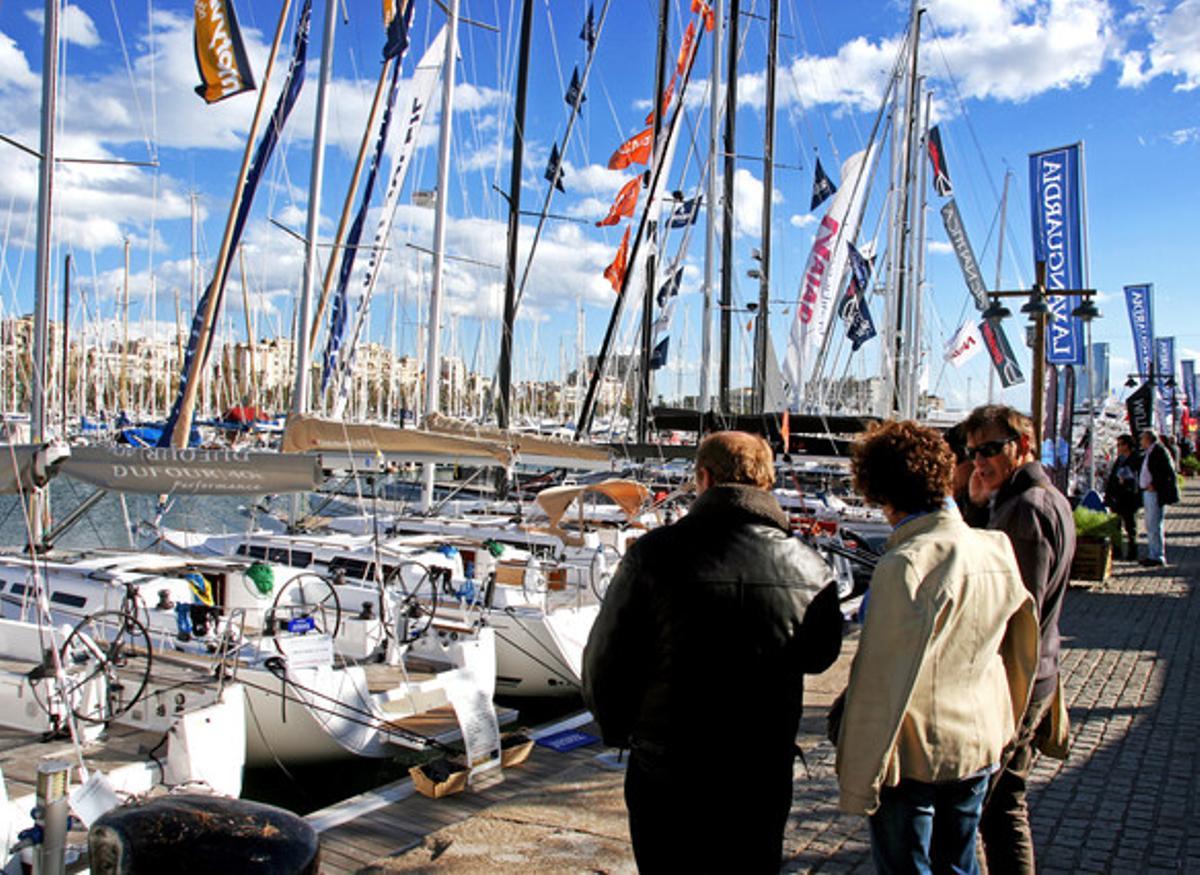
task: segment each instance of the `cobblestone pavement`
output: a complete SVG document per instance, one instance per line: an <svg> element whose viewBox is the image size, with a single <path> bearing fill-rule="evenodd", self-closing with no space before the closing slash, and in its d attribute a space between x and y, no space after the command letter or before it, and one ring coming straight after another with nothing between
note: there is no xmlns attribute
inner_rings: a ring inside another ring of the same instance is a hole
<svg viewBox="0 0 1200 875"><path fill-rule="evenodd" d="M1168 568L1144 568L1134 563L1118 562L1109 581L1092 584L1074 583L1066 597L1060 624L1063 637L1062 670L1072 725L1071 752L1066 763L1040 757L1033 772L1029 805L1040 872L1200 872L1200 634L1200 603L1195 590L1200 567L1200 489L1188 489L1181 504L1168 509L1166 519ZM818 721L809 718L804 724L809 776L798 765L795 800L785 843L785 872L873 872L865 819L838 814L833 747L821 737Z"/></svg>

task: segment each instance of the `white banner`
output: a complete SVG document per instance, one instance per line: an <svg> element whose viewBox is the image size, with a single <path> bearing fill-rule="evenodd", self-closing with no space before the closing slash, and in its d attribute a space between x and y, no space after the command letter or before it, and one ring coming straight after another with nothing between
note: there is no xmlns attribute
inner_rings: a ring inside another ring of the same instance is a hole
<svg viewBox="0 0 1200 875"><path fill-rule="evenodd" d="M427 49L415 70L405 100L398 103L397 112L406 114L404 128L392 133L391 174L363 281L363 290L357 305L355 325L340 361L336 378L337 394L333 410L334 418L341 418L348 400L350 377L356 356L357 344L365 325L370 303L386 250L400 195L424 119L440 77L446 33L444 26Z"/></svg>
<svg viewBox="0 0 1200 875"><path fill-rule="evenodd" d="M945 346L944 359L959 369L983 350L983 341L976 323L969 318L958 330L954 336Z"/></svg>
<svg viewBox="0 0 1200 875"><path fill-rule="evenodd" d="M828 209L819 226L806 265L799 295L800 301L792 326L783 375L788 404L791 409L798 409L806 368L813 367L822 339L829 327L836 300L846 277L848 250L865 204L867 186L866 171L870 167L872 151L864 150L851 156L842 164L839 188L830 200Z"/></svg>

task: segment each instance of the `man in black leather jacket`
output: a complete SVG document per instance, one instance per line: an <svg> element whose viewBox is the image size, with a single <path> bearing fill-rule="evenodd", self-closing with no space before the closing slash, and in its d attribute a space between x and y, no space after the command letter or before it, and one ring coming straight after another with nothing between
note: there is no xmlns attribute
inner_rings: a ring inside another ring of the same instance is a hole
<svg viewBox="0 0 1200 875"><path fill-rule="evenodd" d="M698 450L695 467L698 498L687 515L677 523L647 533L629 549L611 583L584 653L583 694L608 744L632 749L624 787L634 851L640 872L776 872L781 864L783 832L791 805L795 739L801 712L804 674L824 671L839 655L842 623L833 575L823 560L789 533L788 520L770 491L775 479L770 449L761 438L736 431L708 436Z"/></svg>

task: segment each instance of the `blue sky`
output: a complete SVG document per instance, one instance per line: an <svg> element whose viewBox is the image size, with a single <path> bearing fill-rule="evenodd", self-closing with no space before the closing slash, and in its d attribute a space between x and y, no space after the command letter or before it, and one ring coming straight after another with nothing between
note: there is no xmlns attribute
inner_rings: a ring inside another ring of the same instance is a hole
<svg viewBox="0 0 1200 875"><path fill-rule="evenodd" d="M1200 259L1195 239L1200 220L1200 0L1130 3L1105 0L938 0L928 3L922 57L962 214L990 286L995 268L995 219L1004 170L1013 170L1003 284L1027 284L1032 278L1027 153L1076 141L1085 142L1091 281L1102 293L1094 340L1112 343L1114 384L1130 369L1132 345L1120 287L1127 283L1153 281L1158 334L1176 336L1182 358L1200 357L1200 316L1189 302ZM113 318L126 240L131 240L133 321L145 331L173 326L177 289L184 311L189 297L190 193L199 193L204 278L211 270L255 97L246 94L209 108L192 93L191 4L180 0L111 4L89 1L66 7L60 156L158 161L158 169L64 164L58 180L55 263L72 251L90 318ZM584 221L551 223L534 266L517 340L517 376L552 377L575 356L576 307L585 304L588 352L596 350L614 297L601 276L623 229L593 227L630 173L604 168L614 147L641 128L653 86L656 1L614 0L598 49L583 116L566 154L566 195L557 196L552 210ZM780 357L818 215L807 210L815 154L835 178L839 162L863 146L907 20L907 2L808 3L784 0L776 161L785 166L775 174L772 338ZM503 262L504 206L492 186L507 187L516 3L463 0L463 15L500 26L499 34L464 26L456 105L449 245L451 253L496 266ZM251 307L259 336L287 333L303 264L301 247L267 219L303 229L319 45L312 46L308 84L257 202L245 245ZM523 198L533 210L546 190L541 170L568 117L561 91L585 52L578 34L586 4L575 0L536 3ZM377 3L358 0L338 28L322 233L332 235L365 118L382 42ZM987 379L982 356L958 371L942 367L941 348L968 313L966 290L931 199L927 340L932 388L958 407L983 400ZM0 4L0 132L37 148L42 4L9 0ZM6 314L31 310L36 164L2 143L7 172L0 177L0 296ZM387 341L394 288L400 349L413 351L429 261L405 244L429 245L433 216L405 196L374 317L373 337ZM456 263L448 275L448 307L459 352L492 367L503 279L496 267ZM694 391L699 353L703 224L694 235L672 334L672 362L658 377L659 394ZM761 155L765 24L748 16L741 65L738 153ZM762 162L740 162L735 199L738 302L757 296L756 283L745 277L751 247L758 245ZM251 58L260 77L279 5L243 0L236 5ZM407 189L435 186L436 114L428 120ZM703 42L695 69L687 124L703 133L711 47ZM443 20L435 6L419 0L407 75ZM692 191L698 186L697 161L685 162L681 143L671 187ZM245 334L238 273L226 299L233 338ZM850 373L875 373L878 339L865 346ZM672 4L672 57L690 14L685 4ZM1021 321L1005 326L1028 373ZM744 314L736 348L745 363L749 350ZM1002 397L1026 407L1028 388L1020 386ZM768 3L743 0L743 9L765 15ZM324 2L317 2L313 32L319 35Z"/></svg>

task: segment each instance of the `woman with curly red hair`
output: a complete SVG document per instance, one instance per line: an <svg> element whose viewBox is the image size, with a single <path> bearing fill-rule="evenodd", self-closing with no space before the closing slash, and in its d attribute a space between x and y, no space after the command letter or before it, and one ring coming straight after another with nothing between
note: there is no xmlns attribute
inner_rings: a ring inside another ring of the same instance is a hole
<svg viewBox="0 0 1200 875"><path fill-rule="evenodd" d="M872 427L851 449L854 487L870 502L880 507L894 530L873 575L864 626L850 676L838 738L838 773L843 811L868 814L874 861L880 872L976 872L975 834L989 778L1023 714L1037 666L1038 627L1031 598L1025 589L1007 536L967 526L950 498L954 455L939 433L910 421L888 421Z"/></svg>

